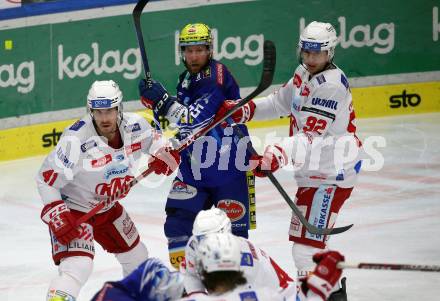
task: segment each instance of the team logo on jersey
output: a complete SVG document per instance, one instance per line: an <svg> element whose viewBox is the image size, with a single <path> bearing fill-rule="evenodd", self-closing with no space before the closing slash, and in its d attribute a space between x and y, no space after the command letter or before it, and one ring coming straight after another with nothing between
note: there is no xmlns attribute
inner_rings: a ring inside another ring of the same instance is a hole
<svg viewBox="0 0 440 301"><path fill-rule="evenodd" d="M337 110L337 108L338 102L334 100L326 99L315 97L312 100L312 105L316 105L335 110Z"/></svg>
<svg viewBox="0 0 440 301"><path fill-rule="evenodd" d="M176 180L175 182L174 180L169 196L169 198L173 199L182 200L189 199L195 197L197 194L197 189L194 187L185 183Z"/></svg>
<svg viewBox="0 0 440 301"><path fill-rule="evenodd" d="M92 148L97 146L97 145L96 141L92 140L86 142L81 145L81 151L84 153L88 150Z"/></svg>
<svg viewBox="0 0 440 301"><path fill-rule="evenodd" d="M85 123L85 121L81 120L79 120L73 124L69 129L73 131L78 131Z"/></svg>
<svg viewBox="0 0 440 301"><path fill-rule="evenodd" d="M134 177L129 175L127 175L124 177L116 178L112 179L110 183L99 183L95 188L95 192L97 195L104 196L110 196L120 192L125 191L118 197L121 198L125 197L128 193L131 187L130 188L129 184Z"/></svg>
<svg viewBox="0 0 440 301"><path fill-rule="evenodd" d="M225 200L220 200L217 205L217 209L218 208L224 211L231 220L231 222L234 222L239 220L245 215L246 211L246 209L244 205L238 201L234 200L227 199Z"/></svg>

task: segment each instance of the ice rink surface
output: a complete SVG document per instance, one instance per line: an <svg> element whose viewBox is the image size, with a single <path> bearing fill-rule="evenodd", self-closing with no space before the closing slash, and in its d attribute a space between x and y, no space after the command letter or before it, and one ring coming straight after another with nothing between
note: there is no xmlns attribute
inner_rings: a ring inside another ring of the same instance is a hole
<svg viewBox="0 0 440 301"><path fill-rule="evenodd" d="M358 120L358 133L362 140L374 136L382 136L387 146L376 149L384 156L384 167L377 171L363 171L350 199L342 209L336 225L354 224L353 228L347 232L332 237L329 242L330 247L343 253L348 261L425 264L440 264L440 114L425 114L412 116ZM0 163L0 301L23 300L44 300L49 281L58 272L51 259L50 244L47 227L40 220L41 202L33 179L44 157L36 157L27 159ZM346 270L349 301L362 300L440 300L440 273L388 271ZM287 233L291 214L288 206L268 180L258 180L256 184L257 198L257 230L251 231L250 239L274 257L284 269L293 274L294 270ZM150 255L167 261L168 255L163 229L165 200L171 179L153 188L137 185L122 202L136 224L143 240L149 249ZM77 300L89 300L105 281L120 279L121 271L116 259L96 245L97 251L93 273ZM281 171L275 175L293 198L296 187L291 172ZM252 134L263 139L267 133L275 131L280 136L286 136L287 128L253 129Z"/></svg>

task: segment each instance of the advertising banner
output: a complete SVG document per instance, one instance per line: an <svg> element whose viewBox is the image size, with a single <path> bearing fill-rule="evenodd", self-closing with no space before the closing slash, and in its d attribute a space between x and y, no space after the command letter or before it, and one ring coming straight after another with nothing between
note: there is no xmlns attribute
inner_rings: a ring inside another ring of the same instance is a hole
<svg viewBox="0 0 440 301"><path fill-rule="evenodd" d="M174 94L178 74L184 70L178 50L178 32L185 24L193 22L205 22L213 28L215 57L228 65L241 87L251 87L258 83L263 55L263 40L268 39L275 41L278 56L274 84L279 84L289 79L297 63L296 48L300 30L308 23L315 19L333 23L341 40L336 50L335 62L345 71L348 77L402 74L440 70L440 54L438 2L433 0L419 1L384 1L372 0L367 3L360 1L315 1L265 0L221 4L173 10L171 6L159 11L147 12L142 15L143 32L151 70L154 78L161 81ZM94 80L113 79L119 83L124 93L125 100L138 100L137 84L143 73L141 59L130 14L115 16L14 28L0 30L0 81L0 118L13 117L36 113L83 107L88 89ZM380 6L381 10L371 13L371 6Z"/></svg>

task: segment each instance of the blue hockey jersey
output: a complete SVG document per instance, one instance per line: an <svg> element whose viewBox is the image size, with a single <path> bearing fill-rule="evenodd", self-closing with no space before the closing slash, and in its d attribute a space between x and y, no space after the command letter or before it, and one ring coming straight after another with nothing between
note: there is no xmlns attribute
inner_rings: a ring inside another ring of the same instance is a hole
<svg viewBox="0 0 440 301"><path fill-rule="evenodd" d="M247 170L249 155L246 150L248 138L239 142L240 139L231 127L224 129L219 125L202 137L187 149L181 152L181 163L179 168L181 180L191 185L211 187L221 185L230 181ZM180 75L177 87L177 97L179 102L188 108L188 113L183 116L178 124L180 140L188 137L214 120L216 114L224 100L240 98L238 85L226 66L215 60L210 60L209 64L198 73L192 74L186 71ZM244 135L248 136L246 125L238 125Z"/></svg>

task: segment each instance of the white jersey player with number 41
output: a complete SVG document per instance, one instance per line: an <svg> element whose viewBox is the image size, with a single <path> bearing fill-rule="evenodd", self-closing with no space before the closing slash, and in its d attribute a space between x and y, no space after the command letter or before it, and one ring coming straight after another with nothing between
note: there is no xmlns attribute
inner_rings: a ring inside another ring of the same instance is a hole
<svg viewBox="0 0 440 301"><path fill-rule="evenodd" d="M87 99L88 114L65 130L55 149L46 157L37 175L37 186L44 205L41 215L42 220L49 226L54 264L59 265L59 273L50 284L47 300L74 300L92 271L92 261L95 255L94 241L98 242L108 253L113 253L122 266L124 275L128 274L148 257L147 249L140 239L137 229L122 205L117 202L110 202L92 218L78 226L76 221L100 202L122 190L127 191L118 198L124 198L128 192L129 184L138 168L144 169L147 164L157 173L168 175L172 173L173 168L166 163L168 157L175 158L175 169L179 158L178 153L163 148L164 143L143 117L132 113L122 113L122 93L115 81L95 81L91 87ZM144 155L153 154L148 160Z"/></svg>
<svg viewBox="0 0 440 301"><path fill-rule="evenodd" d="M206 289L201 280L196 269L197 261L196 257L199 241L208 234L213 233L231 233L231 222L225 212L217 208L211 208L213 209L200 211L196 217L193 228L193 235L189 240L185 249L185 259L180 270L185 274L184 280L185 290L189 295L201 292L206 294ZM281 269L271 257L265 252L248 240L241 237L236 237L241 254L240 268L243 272L248 284L250 284L254 287L268 287L275 290L282 288L286 288L293 281L285 271Z"/></svg>

